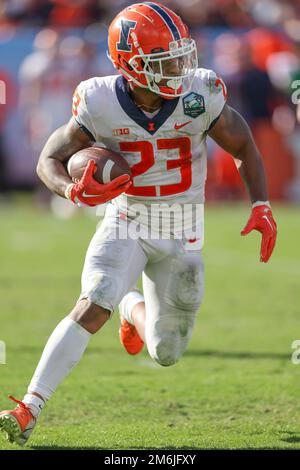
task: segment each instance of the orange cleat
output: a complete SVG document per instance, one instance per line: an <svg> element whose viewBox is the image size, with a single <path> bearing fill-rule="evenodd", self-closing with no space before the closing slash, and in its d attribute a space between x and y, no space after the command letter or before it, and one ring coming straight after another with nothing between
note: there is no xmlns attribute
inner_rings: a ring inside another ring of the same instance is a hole
<svg viewBox="0 0 300 470"><path fill-rule="evenodd" d="M135 326L131 324L121 316L121 325L119 331L119 335L121 343L129 354L134 355L138 354L143 348L144 343L140 337Z"/></svg>
<svg viewBox="0 0 300 470"><path fill-rule="evenodd" d="M13 410L7 410L0 412L0 431L6 433L7 440L12 443L16 443L22 446L26 443L36 423L36 419L32 414L26 404L18 400L11 396L8 397L19 405Z"/></svg>

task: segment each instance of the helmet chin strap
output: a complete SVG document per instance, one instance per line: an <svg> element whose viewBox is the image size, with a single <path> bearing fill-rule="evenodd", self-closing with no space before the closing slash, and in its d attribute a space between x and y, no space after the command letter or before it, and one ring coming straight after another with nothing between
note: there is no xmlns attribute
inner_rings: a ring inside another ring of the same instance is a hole
<svg viewBox="0 0 300 470"><path fill-rule="evenodd" d="M164 95L160 95L165 99L173 99L177 97L179 93L180 95L182 92L183 87L181 86L177 89L175 90L172 88L165 86L161 86L160 88L160 92L163 93L167 94L169 96Z"/></svg>
<svg viewBox="0 0 300 470"><path fill-rule="evenodd" d="M149 85L149 88L151 91L160 95L165 99L172 99L176 97L177 93L181 93L183 88L182 85L182 80L180 79L171 79L167 81L166 85L161 85L157 84L154 78L151 82L147 76L147 81ZM170 96L165 96L168 95Z"/></svg>
<svg viewBox="0 0 300 470"><path fill-rule="evenodd" d="M173 89L177 92L179 88L182 88L182 79L170 79L169 81L168 79L166 86L169 88Z"/></svg>
<svg viewBox="0 0 300 470"><path fill-rule="evenodd" d="M154 73L151 67L149 65L149 72L150 70L153 74L152 87L158 91L156 92L162 91L166 93L171 92L171 93L176 92L181 89L182 91L182 80L179 78L173 79L169 79L166 84L167 85L163 85L159 86L159 83L162 79L162 75L159 73Z"/></svg>

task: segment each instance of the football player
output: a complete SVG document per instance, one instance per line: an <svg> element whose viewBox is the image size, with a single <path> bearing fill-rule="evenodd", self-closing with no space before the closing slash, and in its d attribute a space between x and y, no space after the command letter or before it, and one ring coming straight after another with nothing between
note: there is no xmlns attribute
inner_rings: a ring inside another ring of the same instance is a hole
<svg viewBox="0 0 300 470"><path fill-rule="evenodd" d="M198 67L195 41L190 37L187 27L173 11L158 3L146 2L129 6L112 21L108 32L109 55L120 75L92 78L79 84L74 96L73 116L68 123L53 133L42 151L37 168L38 175L50 190L76 203L94 206L109 201L103 222L95 234L88 249L82 276L82 289L80 297L70 314L61 321L48 340L27 392L22 401L11 398L19 404L14 410L0 412L0 426L10 441L24 444L28 439L45 404L70 371L80 360L92 335L104 325L118 305L121 317L120 340L129 354L137 354L146 346L151 357L161 366L171 366L177 362L187 347L203 294L203 263L202 259L204 190L206 175L206 135L212 137L217 143L241 162L240 171L247 186L252 204L251 215L241 235L257 230L262 234L260 260L265 263L270 259L276 240L276 226L268 198L262 159L244 119L226 103L226 87L221 78L212 71ZM132 178L124 174L106 185L94 181L95 162L91 159L80 182L73 183L66 170L66 163L75 152L95 144L119 152L131 166ZM125 229L131 228L139 224L134 236L118 236ZM143 274L143 293L136 288L136 281ZM159 214L151 209L159 205ZM143 209L137 218L137 206Z"/></svg>

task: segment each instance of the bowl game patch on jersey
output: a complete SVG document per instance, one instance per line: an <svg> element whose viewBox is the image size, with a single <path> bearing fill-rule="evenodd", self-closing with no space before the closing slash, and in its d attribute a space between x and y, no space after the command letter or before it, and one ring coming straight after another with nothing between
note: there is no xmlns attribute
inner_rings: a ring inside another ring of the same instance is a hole
<svg viewBox="0 0 300 470"><path fill-rule="evenodd" d="M183 98L183 102L184 114L193 118L196 118L202 114L205 113L205 108L204 97L201 95L197 93L192 92Z"/></svg>

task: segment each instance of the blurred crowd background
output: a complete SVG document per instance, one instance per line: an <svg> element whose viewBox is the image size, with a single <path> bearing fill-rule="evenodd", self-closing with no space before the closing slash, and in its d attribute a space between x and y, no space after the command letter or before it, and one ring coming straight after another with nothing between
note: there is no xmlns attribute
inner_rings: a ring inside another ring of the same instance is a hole
<svg viewBox="0 0 300 470"><path fill-rule="evenodd" d="M108 0L0 0L0 84L6 84L6 104L0 103L0 193L5 195L16 189L33 190L39 185L35 172L36 163L41 150L51 132L69 119L73 92L79 81L92 77L116 73L106 55L107 47L107 29L110 22L119 11L135 1ZM192 35L197 42L200 66L213 69L221 75L228 87L229 103L242 113L250 125L265 162L271 199L300 202L300 132L296 104L292 102L293 84L300 89L300 0L160 0L164 4L179 13L190 27ZM209 140L209 174L206 197L211 200L228 200L244 198L245 192L232 158Z"/></svg>

